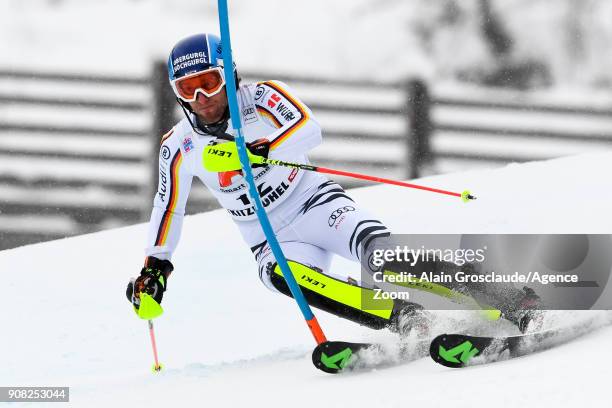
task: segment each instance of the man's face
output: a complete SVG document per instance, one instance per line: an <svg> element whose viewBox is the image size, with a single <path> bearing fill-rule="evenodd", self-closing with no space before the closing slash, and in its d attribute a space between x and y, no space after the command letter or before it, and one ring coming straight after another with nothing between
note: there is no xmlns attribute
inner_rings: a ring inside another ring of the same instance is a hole
<svg viewBox="0 0 612 408"><path fill-rule="evenodd" d="M208 124L216 123L222 119L227 106L227 98L225 86L219 93L211 97L207 97L200 92L197 93L196 101L188 103L194 112L200 119L203 123Z"/></svg>

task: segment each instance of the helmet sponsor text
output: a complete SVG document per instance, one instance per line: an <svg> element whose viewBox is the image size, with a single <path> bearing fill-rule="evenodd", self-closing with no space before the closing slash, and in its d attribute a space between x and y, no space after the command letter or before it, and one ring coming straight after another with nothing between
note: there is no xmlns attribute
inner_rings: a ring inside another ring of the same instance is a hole
<svg viewBox="0 0 612 408"><path fill-rule="evenodd" d="M202 52L196 52L183 55L174 59L173 62L173 67L175 75L179 71L186 68L199 64L207 64L207 56L205 52L201 51Z"/></svg>

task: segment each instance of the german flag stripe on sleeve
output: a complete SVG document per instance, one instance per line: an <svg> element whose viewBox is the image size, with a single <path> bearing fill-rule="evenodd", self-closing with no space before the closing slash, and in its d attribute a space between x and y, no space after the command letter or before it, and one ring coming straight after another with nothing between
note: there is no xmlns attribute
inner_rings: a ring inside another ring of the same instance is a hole
<svg viewBox="0 0 612 408"><path fill-rule="evenodd" d="M168 203L160 224L155 243L155 246L161 246L165 245L172 221L174 212L178 199L179 179L178 175L180 166L182 161L182 155L180 149L179 149L172 160L170 168L171 189Z"/></svg>
<svg viewBox="0 0 612 408"><path fill-rule="evenodd" d="M172 130L171 130L162 136L160 144L163 144L166 139L167 139L173 134L174 130L173 128Z"/></svg>
<svg viewBox="0 0 612 408"><path fill-rule="evenodd" d="M308 113L301 103L296 100L286 91L277 84L271 81L268 81L263 83L273 89L294 105L300 113L301 117L297 122L287 129L274 139L270 145L270 150L274 149L280 145L299 129L308 121L309 117Z"/></svg>
<svg viewBox="0 0 612 408"><path fill-rule="evenodd" d="M278 119L271 112L265 108L261 106L257 106L257 110L259 114L268 119L272 121L277 128L281 128L283 126L282 125Z"/></svg>

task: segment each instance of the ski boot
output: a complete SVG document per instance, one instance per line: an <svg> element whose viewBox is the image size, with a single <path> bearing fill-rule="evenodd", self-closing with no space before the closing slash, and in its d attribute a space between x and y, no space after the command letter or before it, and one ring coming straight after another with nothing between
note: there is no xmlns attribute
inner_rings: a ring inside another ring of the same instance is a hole
<svg viewBox="0 0 612 408"><path fill-rule="evenodd" d="M517 326L522 333L536 332L542 330L544 323L544 314L540 297L536 294L534 290L526 286L523 289L524 294L517 307L513 312L508 314L506 318Z"/></svg>
<svg viewBox="0 0 612 408"><path fill-rule="evenodd" d="M401 307L398 307L396 312L394 312L391 318L391 322L388 327L390 331L396 333L402 338L407 338L411 336L416 336L417 339L423 339L429 337L430 333L430 328L434 317L420 305L416 303L402 301Z"/></svg>

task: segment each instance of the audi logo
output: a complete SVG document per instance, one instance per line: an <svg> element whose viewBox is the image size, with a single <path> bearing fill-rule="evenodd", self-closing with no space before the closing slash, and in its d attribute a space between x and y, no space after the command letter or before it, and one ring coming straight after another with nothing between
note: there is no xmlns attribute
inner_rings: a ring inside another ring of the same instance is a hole
<svg viewBox="0 0 612 408"><path fill-rule="evenodd" d="M332 212L333 213L329 216L328 223L329 227L332 227L335 223L339 216L343 214L351 211L355 211L355 208L351 206L345 206L340 208L339 208Z"/></svg>

